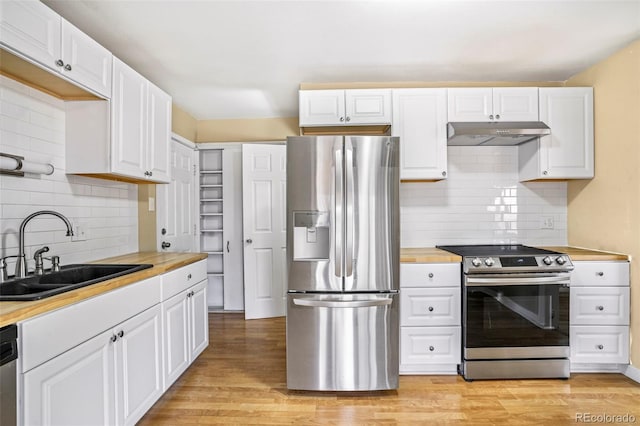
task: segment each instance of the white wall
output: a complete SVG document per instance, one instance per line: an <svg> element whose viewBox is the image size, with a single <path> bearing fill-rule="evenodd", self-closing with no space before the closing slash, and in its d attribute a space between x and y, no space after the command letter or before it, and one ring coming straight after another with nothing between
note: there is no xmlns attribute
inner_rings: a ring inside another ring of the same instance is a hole
<svg viewBox="0 0 640 426"><path fill-rule="evenodd" d="M89 261L116 255L138 251L137 185L69 175L65 175L65 121L64 102L0 75L0 152L23 156L27 160L54 164L55 170L53 175L27 175L23 178L0 174L0 231L1 247L0 256L15 255L18 250L18 230L22 219L35 211L49 209L57 211L68 217L75 224L86 226L87 240L73 242L66 236L64 223L54 216L46 215L34 219L27 225L25 238L26 254L30 261L28 267L33 268L32 256L35 250L45 245L51 249L46 255L60 255L62 264ZM9 273L13 274L13 259L9 264Z"/></svg>
<svg viewBox="0 0 640 426"><path fill-rule="evenodd" d="M533 245L567 245L567 186L565 182L550 182L518 183L517 147L467 147L456 146L448 148L448 180L426 183L402 183L400 193L401 215L401 247L428 247L444 244L517 243ZM541 229L541 222L547 218L553 218L554 229Z"/></svg>

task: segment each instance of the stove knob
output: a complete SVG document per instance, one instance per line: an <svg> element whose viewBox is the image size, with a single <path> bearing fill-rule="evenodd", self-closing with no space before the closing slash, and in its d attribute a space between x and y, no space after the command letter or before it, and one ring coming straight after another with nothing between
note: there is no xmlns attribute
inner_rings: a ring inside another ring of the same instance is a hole
<svg viewBox="0 0 640 426"><path fill-rule="evenodd" d="M551 265L553 263L553 259L551 257L547 256L543 258L543 263L546 265Z"/></svg>
<svg viewBox="0 0 640 426"><path fill-rule="evenodd" d="M484 263L485 263L486 266L490 267L494 265L495 261L491 258L487 258Z"/></svg>
<svg viewBox="0 0 640 426"><path fill-rule="evenodd" d="M476 257L476 258L473 259L471 263L472 263L473 266L477 267L481 266L482 263L480 259Z"/></svg>
<svg viewBox="0 0 640 426"><path fill-rule="evenodd" d="M561 256L557 258L556 261L559 265L564 265L566 262L566 258L563 256Z"/></svg>

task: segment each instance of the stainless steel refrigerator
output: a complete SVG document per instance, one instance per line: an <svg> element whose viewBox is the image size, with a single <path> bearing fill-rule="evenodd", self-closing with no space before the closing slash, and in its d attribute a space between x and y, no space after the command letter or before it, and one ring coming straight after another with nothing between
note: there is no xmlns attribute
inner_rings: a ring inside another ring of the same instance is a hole
<svg viewBox="0 0 640 426"><path fill-rule="evenodd" d="M397 137L375 136L319 136L315 137L288 137L287 142L287 254L288 285L286 329L287 337L287 385L289 389L339 391L356 391L394 389L398 386L399 350L399 141Z"/></svg>

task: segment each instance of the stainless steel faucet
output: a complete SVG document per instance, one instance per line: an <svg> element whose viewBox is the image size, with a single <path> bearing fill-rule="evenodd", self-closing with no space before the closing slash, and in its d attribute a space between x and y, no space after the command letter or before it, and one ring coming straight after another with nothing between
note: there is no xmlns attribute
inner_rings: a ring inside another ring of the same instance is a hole
<svg viewBox="0 0 640 426"><path fill-rule="evenodd" d="M19 251L16 262L15 278L22 278L26 276L28 272L24 245L24 234L26 226L31 219L38 216L46 214L56 216L64 222L67 228L66 236L73 236L72 224L65 216L55 211L49 210L41 210L43 211L38 211L26 217L22 222L19 228Z"/></svg>

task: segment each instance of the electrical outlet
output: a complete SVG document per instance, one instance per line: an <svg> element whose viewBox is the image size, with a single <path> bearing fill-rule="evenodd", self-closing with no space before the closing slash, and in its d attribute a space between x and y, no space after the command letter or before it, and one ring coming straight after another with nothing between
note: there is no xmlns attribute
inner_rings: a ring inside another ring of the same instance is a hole
<svg viewBox="0 0 640 426"><path fill-rule="evenodd" d="M540 228L543 229L554 229L554 217L552 216L542 216L541 219L541 224Z"/></svg>
<svg viewBox="0 0 640 426"><path fill-rule="evenodd" d="M87 239L88 225L85 223L76 223L78 224L74 224L73 229L74 234L71 238L72 241L86 241Z"/></svg>

